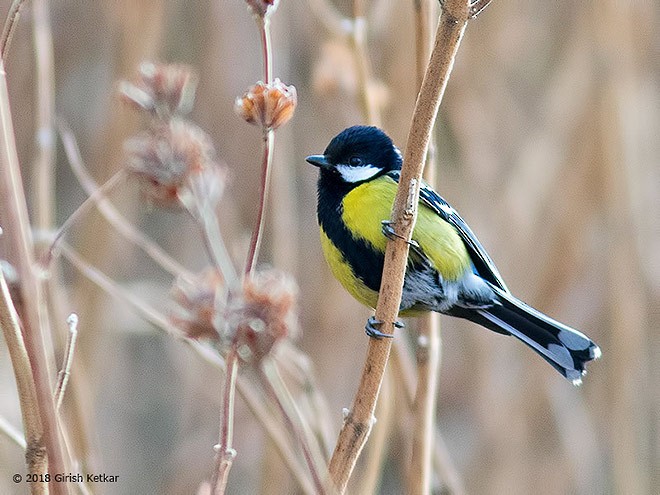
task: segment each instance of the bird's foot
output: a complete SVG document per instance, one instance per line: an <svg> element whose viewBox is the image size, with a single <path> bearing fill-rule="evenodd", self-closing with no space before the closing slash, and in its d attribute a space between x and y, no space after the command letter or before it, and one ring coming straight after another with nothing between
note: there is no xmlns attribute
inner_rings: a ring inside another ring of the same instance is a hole
<svg viewBox="0 0 660 495"><path fill-rule="evenodd" d="M409 240L399 234L396 233L392 225L392 222L388 220L381 220L382 228L382 232L388 239L393 240L397 238L404 240L410 247L410 249L419 259L421 261L426 264L429 264L428 260L426 257L419 244L413 239Z"/></svg>
<svg viewBox="0 0 660 495"><path fill-rule="evenodd" d="M378 329L385 323L381 320L378 320L372 316L367 321L365 328L365 332L369 337L377 339L388 338L392 338L395 336L393 334L385 333ZM395 321L393 324L395 328L402 328L406 325L399 321Z"/></svg>
<svg viewBox="0 0 660 495"><path fill-rule="evenodd" d="M382 228L382 232L388 239L393 240L396 238L401 239L405 241L412 247L419 248L419 244L413 240L408 240L403 236L397 233L396 232L390 220L381 220Z"/></svg>

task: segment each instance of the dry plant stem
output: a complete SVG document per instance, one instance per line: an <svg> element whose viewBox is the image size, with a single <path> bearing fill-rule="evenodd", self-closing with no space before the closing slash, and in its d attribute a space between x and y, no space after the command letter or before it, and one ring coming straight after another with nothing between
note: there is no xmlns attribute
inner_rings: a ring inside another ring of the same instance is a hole
<svg viewBox="0 0 660 495"><path fill-rule="evenodd" d="M46 451L42 442L43 430L39 412L39 405L29 360L19 322L4 276L0 270L0 324L7 346L13 367L18 394L25 434L26 450L26 461L28 473L38 475L48 473L48 465ZM34 483L30 485L33 494L48 493L46 483Z"/></svg>
<svg viewBox="0 0 660 495"><path fill-rule="evenodd" d="M318 441L321 452L329 454L335 433L331 431L332 422L329 413L330 409L318 383L310 358L289 341L284 341L279 345L274 357L278 369L286 372L288 376L297 383L300 390L305 394L310 405L311 412L307 415L313 422L315 437Z"/></svg>
<svg viewBox="0 0 660 495"><path fill-rule="evenodd" d="M116 173L92 195L87 198L67 219L57 232L49 247L44 260L44 268L49 269L52 262L55 249L62 238L68 231L70 227L78 221L80 217L88 211L95 205L99 198L109 192L126 178L126 172L122 169Z"/></svg>
<svg viewBox="0 0 660 495"><path fill-rule="evenodd" d="M12 226L12 235L7 237L17 258L16 262L21 281L21 290L26 309L26 316L22 326L25 344L32 370L43 431L43 438L47 451L49 472L54 473L66 472L61 446L59 426L52 396L52 387L44 343L44 334L49 335L49 327L40 283L34 271L35 265L28 213L16 149L4 68L4 61L0 60L0 207L4 210L8 224ZM57 483L53 480L50 484L50 489L54 495L67 493L68 489L66 483Z"/></svg>
<svg viewBox="0 0 660 495"><path fill-rule="evenodd" d="M416 104L406 147L402 171L391 219L400 238L388 242L385 257L383 276L376 312L376 319L384 322L380 331L393 333L401 299L403 282L408 254L408 244L404 241L410 239L416 218L420 181L431 132L455 57L470 14L467 1L455 0L446 0L438 26L435 44ZM361 380L352 408L343 425L330 465L330 474L339 492L344 493L348 480L371 429L373 415L383 375L392 344L391 339L369 339L369 346Z"/></svg>
<svg viewBox="0 0 660 495"><path fill-rule="evenodd" d="M325 466L317 444L315 445L313 436L305 428L305 423L286 387L273 360L266 358L256 370L264 388L271 396L280 411L288 428L301 448L304 458L312 477L316 494L329 493L324 483L325 476L321 478L321 471ZM313 451L312 444L317 447Z"/></svg>
<svg viewBox="0 0 660 495"><path fill-rule="evenodd" d="M378 493L378 488L383 472L383 465L388 453L388 441L393 430L395 413L395 403L393 395L393 378L390 367L385 375L379 400L376 407L376 413L377 421L373 435L372 440L367 447L367 454L364 463L366 467L360 477L359 494L374 494Z"/></svg>
<svg viewBox="0 0 660 495"><path fill-rule="evenodd" d="M32 11L34 19L33 35L36 61L36 110L37 114L36 129L37 156L34 167L35 179L34 198L35 212L34 227L43 230L49 229L53 225L54 199L54 183L55 139L53 126L54 112L54 69L52 36L48 8L49 0L32 0Z"/></svg>
<svg viewBox="0 0 660 495"><path fill-rule="evenodd" d="M219 442L216 447L216 467L214 471L211 484L214 495L224 495L229 474L233 461L236 456L236 452L232 446L233 434L235 394L235 387L238 368L238 358L236 346L232 345L227 355L225 362L225 380L221 405L221 411L220 434Z"/></svg>
<svg viewBox="0 0 660 495"><path fill-rule="evenodd" d="M439 315L432 313L424 317L421 323L417 346L417 361L418 377L417 390L413 410L414 423L411 466L409 481L408 493L418 495L431 493L433 446L435 438L435 416L440 358Z"/></svg>
<svg viewBox="0 0 660 495"><path fill-rule="evenodd" d="M15 28L20 16L20 10L25 0L14 0L11 4L0 40L0 57L4 62L6 58L6 54L8 50L13 34Z"/></svg>
<svg viewBox="0 0 660 495"><path fill-rule="evenodd" d="M244 272L247 276L253 271L259 252L264 224L264 212L268 194L270 171L272 167L272 163L274 143L274 130L263 128L263 154L261 172L260 193L256 224L252 234ZM270 31L270 20L268 16L257 18L259 25L262 51L264 82L269 85L272 81L272 51Z"/></svg>
<svg viewBox="0 0 660 495"><path fill-rule="evenodd" d="M415 372L411 357L412 352L408 348L405 339L397 339L394 343L393 352L390 359L392 365L390 369L394 370L394 375L397 380L396 387L398 392L402 394L406 401L406 406L408 410L412 411L415 398L414 376ZM432 456L433 468L440 478L449 493L453 495L463 495L465 491L461 478L450 456L443 437L437 429L433 433L433 452Z"/></svg>
<svg viewBox="0 0 660 495"><path fill-rule="evenodd" d="M233 284L237 277L235 269L225 244L219 227L217 215L213 209L208 205L203 193L199 191L194 181L190 184L192 192L189 203L186 198L180 197L181 201L186 207L201 229L204 245L214 265L220 272L229 285Z"/></svg>
<svg viewBox="0 0 660 495"><path fill-rule="evenodd" d="M245 275L249 274L253 271L259 252L264 225L264 211L268 196L268 192L273 155L274 141L274 130L265 130L263 138L263 153L261 175L259 204L256 224L252 234L250 245L245 268Z"/></svg>
<svg viewBox="0 0 660 495"><path fill-rule="evenodd" d="M0 416L0 433L6 436L10 440L25 451L27 447L27 443L21 431L16 428L4 418L5 417Z"/></svg>
<svg viewBox="0 0 660 495"><path fill-rule="evenodd" d="M61 369L58 374L58 379L55 392L55 400L57 411L60 409L69 378L74 355L78 332L77 328L78 322L78 316L72 313L67 320L67 322L69 329L67 344L64 356L64 361Z"/></svg>
<svg viewBox="0 0 660 495"><path fill-rule="evenodd" d="M272 48L270 30L270 18L267 16L258 19L260 32L262 50L264 82L269 85L272 81L272 68L273 64L272 60Z"/></svg>
<svg viewBox="0 0 660 495"><path fill-rule="evenodd" d="M419 319L419 329L416 350L417 372L417 388L412 410L414 422L412 440L412 453L408 475L408 493L415 495L431 493L433 477L433 460L435 432L435 417L440 359L440 319L438 314L430 313ZM432 43L432 26L434 0L414 0L416 35L416 68L418 85L421 86L424 75L424 70L428 62ZM436 172L436 165L433 160L434 154L430 151L434 146L434 140L431 136L424 172L424 178L429 184L434 185Z"/></svg>
<svg viewBox="0 0 660 495"><path fill-rule="evenodd" d="M145 236L141 231L133 226L112 204L102 193L97 193L99 187L87 170L82 159L75 136L69 127L63 120L58 120L58 128L68 162L78 181L88 196L95 197L96 206L105 219L125 238L140 248L160 266L175 277L182 277L188 280L193 280L195 276L156 244Z"/></svg>
<svg viewBox="0 0 660 495"><path fill-rule="evenodd" d="M112 296L122 301L125 305L133 308L143 319L170 336L182 341L194 350L196 354L208 363L224 371L226 370L225 363L216 351L197 341L185 338L182 332L168 321L163 315L146 303L138 298L132 297L111 279L85 261L63 241L60 247L62 254L70 263L90 280ZM262 425L277 448L283 461L294 476L302 490L306 494L313 494L315 491L303 468L297 461L296 455L278 423L262 403L259 395L239 376L237 380L237 389L253 414Z"/></svg>

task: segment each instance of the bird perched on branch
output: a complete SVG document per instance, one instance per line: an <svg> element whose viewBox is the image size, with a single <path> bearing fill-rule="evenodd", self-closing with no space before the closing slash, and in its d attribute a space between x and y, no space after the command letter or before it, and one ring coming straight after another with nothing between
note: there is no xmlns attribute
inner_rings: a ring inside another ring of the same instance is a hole
<svg viewBox="0 0 660 495"><path fill-rule="evenodd" d="M582 333L554 320L520 301L510 293L492 260L468 226L455 210L427 184L421 186L417 221L412 234L400 308L400 316L411 316L430 311L467 319L496 332L514 336L529 346L574 384L579 384L585 372L585 363L601 356L600 348ZM320 168L318 184L318 218L324 255L335 277L358 301L372 308L376 307L383 269L387 237L398 236L388 221L397 189L402 161L401 153L386 134L376 127L356 126L346 129L333 138L323 154L308 156L306 161ZM392 337L378 329L382 323L371 317L365 328L368 335L375 338Z"/></svg>

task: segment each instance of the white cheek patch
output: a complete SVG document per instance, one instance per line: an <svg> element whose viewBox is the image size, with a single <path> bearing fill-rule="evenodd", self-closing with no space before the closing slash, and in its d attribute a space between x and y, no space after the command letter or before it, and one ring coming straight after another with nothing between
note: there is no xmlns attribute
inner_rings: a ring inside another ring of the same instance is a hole
<svg viewBox="0 0 660 495"><path fill-rule="evenodd" d="M383 169L370 165L366 165L358 167L340 164L336 166L336 169L339 173L344 181L350 183L365 181L371 178L381 171Z"/></svg>

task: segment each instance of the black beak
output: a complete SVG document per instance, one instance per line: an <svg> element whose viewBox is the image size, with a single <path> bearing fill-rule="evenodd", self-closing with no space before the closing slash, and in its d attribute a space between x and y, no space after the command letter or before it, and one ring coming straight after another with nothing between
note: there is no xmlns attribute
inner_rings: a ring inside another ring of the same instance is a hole
<svg viewBox="0 0 660 495"><path fill-rule="evenodd" d="M313 165L323 169L327 169L332 167L332 165L327 159L325 155L311 155L306 158L307 162Z"/></svg>

